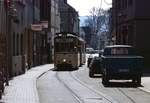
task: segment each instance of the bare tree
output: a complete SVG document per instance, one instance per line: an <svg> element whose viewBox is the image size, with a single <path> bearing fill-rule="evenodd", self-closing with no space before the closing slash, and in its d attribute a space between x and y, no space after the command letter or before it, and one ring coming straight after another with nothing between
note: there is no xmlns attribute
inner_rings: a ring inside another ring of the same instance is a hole
<svg viewBox="0 0 150 103"><path fill-rule="evenodd" d="M91 28L92 32L91 40L91 44L90 44L94 49L98 49L99 46L96 44L99 44L99 39L97 38L101 38L98 36L102 36L100 34L104 32L108 31L108 21L109 15L107 11L108 10L106 10L99 8L93 7L90 12L90 16L88 16L88 17L85 21L85 25Z"/></svg>

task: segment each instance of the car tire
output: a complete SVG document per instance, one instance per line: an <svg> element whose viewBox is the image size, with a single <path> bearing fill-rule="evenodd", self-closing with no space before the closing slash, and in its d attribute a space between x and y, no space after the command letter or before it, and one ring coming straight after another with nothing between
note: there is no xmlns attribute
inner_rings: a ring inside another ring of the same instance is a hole
<svg viewBox="0 0 150 103"><path fill-rule="evenodd" d="M137 79L137 85L141 85L141 76L138 76Z"/></svg>
<svg viewBox="0 0 150 103"><path fill-rule="evenodd" d="M94 77L94 73L90 71L89 72L89 77Z"/></svg>
<svg viewBox="0 0 150 103"><path fill-rule="evenodd" d="M141 85L141 76L137 76L137 77L132 79L132 82L136 84L137 85Z"/></svg>
<svg viewBox="0 0 150 103"><path fill-rule="evenodd" d="M107 75L103 74L102 79L102 83L104 86L108 86L109 82L109 79Z"/></svg>
<svg viewBox="0 0 150 103"><path fill-rule="evenodd" d="M3 93L1 89L0 91L0 99L2 99L2 93Z"/></svg>

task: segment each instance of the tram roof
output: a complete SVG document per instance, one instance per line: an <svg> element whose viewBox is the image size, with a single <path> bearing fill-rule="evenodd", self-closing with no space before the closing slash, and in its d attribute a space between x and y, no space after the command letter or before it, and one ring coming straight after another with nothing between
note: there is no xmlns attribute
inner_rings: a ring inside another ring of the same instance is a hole
<svg viewBox="0 0 150 103"><path fill-rule="evenodd" d="M59 34L71 36L75 36L79 37L76 33L72 32L59 32L55 34L57 35L61 35Z"/></svg>
<svg viewBox="0 0 150 103"><path fill-rule="evenodd" d="M60 34L60 36L65 35L78 38L79 40L80 41L85 42L85 40L78 36L76 33L72 32L58 32L60 33L56 33L56 37L59 37Z"/></svg>
<svg viewBox="0 0 150 103"><path fill-rule="evenodd" d="M83 38L79 37L79 40L83 42L85 42L85 40Z"/></svg>

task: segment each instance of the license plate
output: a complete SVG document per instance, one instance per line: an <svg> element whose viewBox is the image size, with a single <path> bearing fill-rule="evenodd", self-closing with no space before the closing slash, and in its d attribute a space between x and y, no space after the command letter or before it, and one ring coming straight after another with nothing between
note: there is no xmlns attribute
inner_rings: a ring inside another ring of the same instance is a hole
<svg viewBox="0 0 150 103"><path fill-rule="evenodd" d="M129 69L119 69L119 72L129 72Z"/></svg>

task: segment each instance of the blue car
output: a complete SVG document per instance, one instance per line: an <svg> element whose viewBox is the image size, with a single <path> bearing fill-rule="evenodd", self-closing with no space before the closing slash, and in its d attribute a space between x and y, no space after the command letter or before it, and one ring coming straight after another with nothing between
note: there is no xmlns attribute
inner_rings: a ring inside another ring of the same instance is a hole
<svg viewBox="0 0 150 103"><path fill-rule="evenodd" d="M101 57L102 59L102 83L105 85L107 85L111 79L120 80L130 80L130 78L133 82L138 84L139 85L141 84L141 80L143 64L143 57L141 56L137 56L135 52L135 50L132 46L126 45L113 45L111 46L106 46L103 53Z"/></svg>

